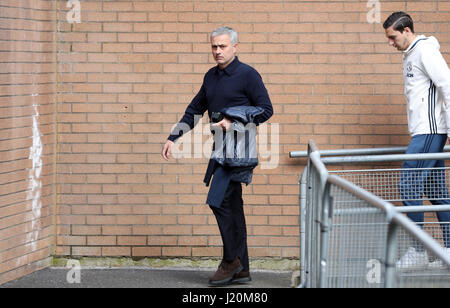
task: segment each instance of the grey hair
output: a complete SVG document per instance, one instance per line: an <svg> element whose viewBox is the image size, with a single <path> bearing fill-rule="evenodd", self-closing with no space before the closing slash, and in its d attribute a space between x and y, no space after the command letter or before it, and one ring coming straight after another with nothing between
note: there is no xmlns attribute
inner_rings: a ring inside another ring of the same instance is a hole
<svg viewBox="0 0 450 308"><path fill-rule="evenodd" d="M229 35L232 46L238 43L238 35L236 31L230 27L223 26L225 27L220 27L216 29L211 33L210 38L211 39L214 37L225 34Z"/></svg>

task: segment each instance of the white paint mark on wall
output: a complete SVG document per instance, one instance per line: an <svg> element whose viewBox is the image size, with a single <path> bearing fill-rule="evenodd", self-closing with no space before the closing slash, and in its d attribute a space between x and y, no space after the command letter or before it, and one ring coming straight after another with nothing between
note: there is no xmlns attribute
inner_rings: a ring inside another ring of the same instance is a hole
<svg viewBox="0 0 450 308"><path fill-rule="evenodd" d="M31 229L28 235L27 242L31 244L32 249L35 250L37 244L36 242L39 237L41 212L42 205L41 198L42 184L41 180L42 164L42 158L43 146L41 138L41 134L39 128L39 112L36 104L33 104L34 110L32 132L33 143L30 149L30 153L29 158L32 162L32 166L29 172L29 180L30 180L28 189L27 198L31 203L32 214ZM32 96L37 96L37 94L33 94Z"/></svg>

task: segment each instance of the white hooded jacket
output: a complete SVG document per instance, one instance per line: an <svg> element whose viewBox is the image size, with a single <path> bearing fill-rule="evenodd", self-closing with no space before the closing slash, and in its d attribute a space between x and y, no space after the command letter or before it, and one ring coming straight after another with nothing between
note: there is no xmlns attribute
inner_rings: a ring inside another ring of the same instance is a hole
<svg viewBox="0 0 450 308"><path fill-rule="evenodd" d="M436 38L419 35L403 54L403 73L407 106L408 124L409 132L412 136L420 134L448 134L450 137L450 71L446 62L439 50L440 46Z"/></svg>

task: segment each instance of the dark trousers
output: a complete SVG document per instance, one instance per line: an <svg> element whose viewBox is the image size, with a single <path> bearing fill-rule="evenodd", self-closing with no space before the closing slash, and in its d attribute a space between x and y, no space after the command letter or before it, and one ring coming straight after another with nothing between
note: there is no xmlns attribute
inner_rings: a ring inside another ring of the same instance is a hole
<svg viewBox="0 0 450 308"><path fill-rule="evenodd" d="M229 262L233 261L236 256L240 259L244 271L249 271L249 264L247 242L247 236L246 225L243 206L242 191L242 186L240 182L231 181L226 191L224 199L220 207L214 207L210 206L216 218L222 239L223 245L223 260Z"/></svg>
<svg viewBox="0 0 450 308"><path fill-rule="evenodd" d="M445 176L445 170L439 168L445 167L444 160L423 160L421 161L405 161L402 166L402 172L399 184L399 189L403 200L403 204L407 206L415 206L422 205L423 196L425 195L431 199L430 202L435 205L445 205L450 204L450 195L447 188ZM426 153L438 153L442 152L447 140L447 135L443 134L432 134L428 135L419 135L413 136L405 154ZM438 212L437 217L441 225L443 233L444 245L450 249L450 227L448 223L450 222L450 212ZM424 212L417 213L408 213L407 216L413 221L417 223L424 223Z"/></svg>

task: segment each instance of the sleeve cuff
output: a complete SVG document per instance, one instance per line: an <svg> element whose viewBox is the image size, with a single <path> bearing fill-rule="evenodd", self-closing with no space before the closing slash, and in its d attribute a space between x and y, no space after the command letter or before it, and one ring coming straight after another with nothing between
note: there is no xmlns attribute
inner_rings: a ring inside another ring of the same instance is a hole
<svg viewBox="0 0 450 308"><path fill-rule="evenodd" d="M166 139L169 140L175 143L176 141L180 136L178 135L171 135Z"/></svg>

